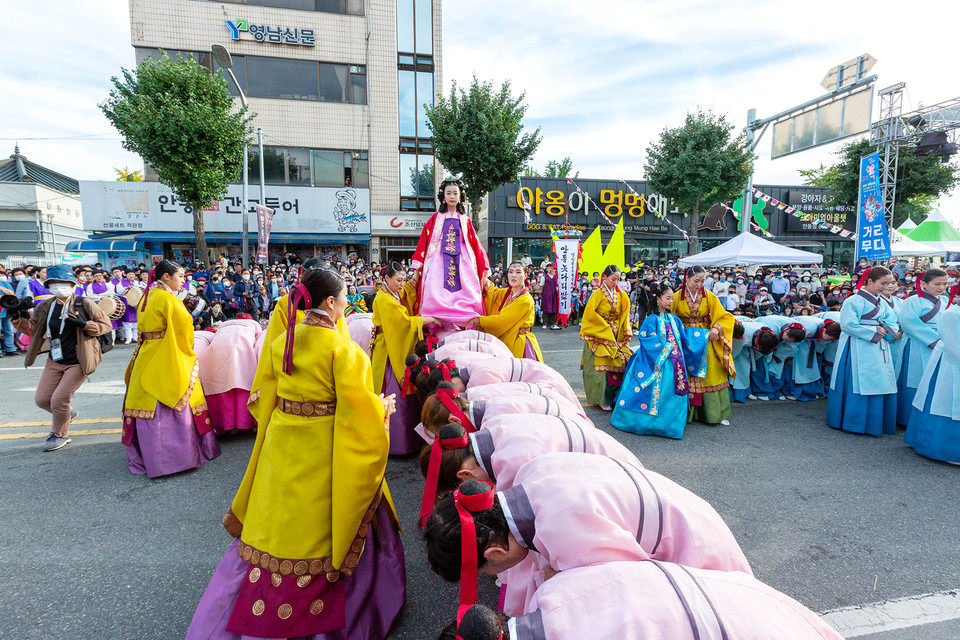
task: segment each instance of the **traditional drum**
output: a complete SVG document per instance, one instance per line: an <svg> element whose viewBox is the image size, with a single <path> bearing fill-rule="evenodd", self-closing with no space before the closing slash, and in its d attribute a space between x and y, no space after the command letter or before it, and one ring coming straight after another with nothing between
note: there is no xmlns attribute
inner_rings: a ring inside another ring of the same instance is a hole
<svg viewBox="0 0 960 640"><path fill-rule="evenodd" d="M124 299L116 296L104 295L97 302L97 304L111 320L118 320L122 318L126 311L126 304Z"/></svg>
<svg viewBox="0 0 960 640"><path fill-rule="evenodd" d="M130 286L123 295L128 305L132 307L137 307L142 300L143 294L143 290L136 286Z"/></svg>
<svg viewBox="0 0 960 640"><path fill-rule="evenodd" d="M202 312L206 305L206 301L197 296L187 294L183 299L184 304L193 317L199 316Z"/></svg>

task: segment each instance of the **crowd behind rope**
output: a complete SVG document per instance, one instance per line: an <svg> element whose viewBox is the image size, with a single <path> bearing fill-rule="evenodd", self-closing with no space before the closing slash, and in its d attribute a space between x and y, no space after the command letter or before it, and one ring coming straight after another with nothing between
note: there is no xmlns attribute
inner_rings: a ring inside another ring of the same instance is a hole
<svg viewBox="0 0 960 640"><path fill-rule="evenodd" d="M636 434L681 437L688 421L729 425L731 401L828 398L828 426L877 436L908 424L907 442L925 456L960 463L954 383L960 373L960 318L956 274L935 270L907 273L905 266L814 269L783 267L753 272L657 267L580 274L573 296L575 314L560 316L553 266L516 263L480 269L475 314L451 322L418 310L430 257L445 265L466 254L450 250L402 264L379 265L318 259L246 269L225 264L188 270L171 261L124 270L55 266L24 285L39 303L29 318L30 358L50 348L45 378L61 377L42 407L54 414L53 451L68 441L70 387L92 372L105 344L95 338L113 333L112 343L132 341L115 298L142 290L135 304L135 347L125 378L123 441L130 471L156 477L194 468L219 456L217 437L228 431L257 429L247 470L223 523L233 538L198 606L187 637L384 638L406 601L399 517L384 478L387 455L417 452L425 480L420 515L430 568L443 579L461 582L460 606L448 605L453 622L439 637L469 640L581 638L840 638L817 615L756 579L732 532L708 502L645 466L615 439L596 429L569 382L544 362L531 325L554 329L579 323L587 402L612 411L611 424ZM477 574L496 575L501 588L498 606L477 605Z"/></svg>

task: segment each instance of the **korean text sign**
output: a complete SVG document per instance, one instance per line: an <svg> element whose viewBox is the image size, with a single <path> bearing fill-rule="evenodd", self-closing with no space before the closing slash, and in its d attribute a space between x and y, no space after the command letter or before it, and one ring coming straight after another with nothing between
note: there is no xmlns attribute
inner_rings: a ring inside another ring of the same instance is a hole
<svg viewBox="0 0 960 640"><path fill-rule="evenodd" d="M554 242L556 257L557 280L559 297L559 314L571 314L571 296L574 288L577 275L577 267L579 239L564 239L556 238Z"/></svg>
<svg viewBox="0 0 960 640"><path fill-rule="evenodd" d="M880 181L880 169L879 152L861 158L858 205L858 226L857 259L865 258L870 261L890 259L891 255L890 244L887 230Z"/></svg>

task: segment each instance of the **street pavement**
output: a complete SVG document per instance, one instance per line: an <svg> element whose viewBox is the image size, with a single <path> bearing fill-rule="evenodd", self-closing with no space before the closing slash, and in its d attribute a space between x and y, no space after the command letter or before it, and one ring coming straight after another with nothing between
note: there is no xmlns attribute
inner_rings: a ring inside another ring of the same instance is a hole
<svg viewBox="0 0 960 640"><path fill-rule="evenodd" d="M926 617L942 601L916 597L960 588L959 513L956 504L959 468L918 457L903 441L903 432L877 439L838 432L824 425L825 401L806 403L775 401L735 405L731 427L688 426L684 440L634 436L609 427L609 414L588 407L593 422L633 450L645 466L667 476L708 500L729 524L759 578L809 607L848 629L851 636L874 640L935 640L960 637L960 613ZM119 434L124 370L133 347L117 346L74 398L81 417L72 429L73 442L59 452L41 453L50 418L32 403L42 363L24 371L22 358L0 359L0 385L6 390L0 424L0 639L176 639L184 635L196 605L230 540L220 523L244 471L253 441L251 433L221 437L222 456L196 470L155 480L129 474ZM386 473L406 535L407 605L390 637L397 640L433 638L455 613L458 589L430 572L415 521L423 484L414 455L391 459ZM574 328L559 332L536 330L548 364L564 374L579 394L583 389L579 368L581 345ZM911 606L895 626L871 626L863 620L888 620L887 610L871 605L902 598ZM496 589L483 579L480 600L495 605Z"/></svg>

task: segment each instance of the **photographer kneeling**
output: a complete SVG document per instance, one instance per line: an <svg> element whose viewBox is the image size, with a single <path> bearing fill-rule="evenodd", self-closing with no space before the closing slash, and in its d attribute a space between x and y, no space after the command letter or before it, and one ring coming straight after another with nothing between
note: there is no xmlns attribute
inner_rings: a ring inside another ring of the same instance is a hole
<svg viewBox="0 0 960 640"><path fill-rule="evenodd" d="M25 367L31 366L40 352L49 350L50 354L36 389L35 402L39 408L53 413L52 430L44 446L43 451L55 451L72 441L67 435L71 421L77 418L78 412L71 408L70 399L88 376L94 372L103 358L98 337L112 331L112 324L102 310L90 300L73 295L78 282L67 264L48 267L44 286L55 296L38 304L30 319L31 342L26 354Z"/></svg>

